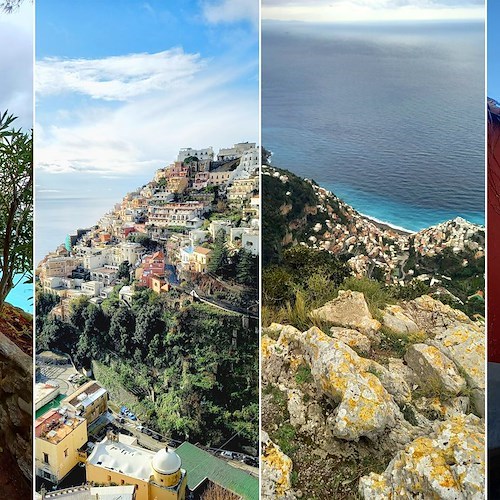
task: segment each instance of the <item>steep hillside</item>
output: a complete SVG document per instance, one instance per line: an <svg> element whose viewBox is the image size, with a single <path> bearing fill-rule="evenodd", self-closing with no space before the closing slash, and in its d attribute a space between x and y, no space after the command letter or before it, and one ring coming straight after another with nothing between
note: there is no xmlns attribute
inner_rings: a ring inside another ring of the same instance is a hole
<svg viewBox="0 0 500 500"><path fill-rule="evenodd" d="M459 217L415 233L409 233L376 222L363 216L332 193L317 185L314 181L301 178L287 171L268 166L263 169L262 191L264 206L268 207L263 214L263 262L265 267L282 263L285 250L298 244L317 250L327 251L347 262L352 274L358 277L367 277L389 285L403 286L417 279L427 287L423 292L435 294L442 300L463 310L470 315L478 313L484 316L484 305L485 233L484 228L470 223Z"/></svg>

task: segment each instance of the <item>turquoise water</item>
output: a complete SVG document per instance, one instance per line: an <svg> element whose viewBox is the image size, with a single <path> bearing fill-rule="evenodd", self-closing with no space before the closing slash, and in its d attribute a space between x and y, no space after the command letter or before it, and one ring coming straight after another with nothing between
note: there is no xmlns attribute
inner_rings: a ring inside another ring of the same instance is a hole
<svg viewBox="0 0 500 500"><path fill-rule="evenodd" d="M13 288L7 297L6 301L15 306L19 307L28 312L33 313L33 299L34 293L33 284L24 284L22 280L17 286Z"/></svg>
<svg viewBox="0 0 500 500"><path fill-rule="evenodd" d="M332 192L359 212L371 218L389 225L412 232L421 230L459 216L469 221L484 226L484 212L471 211L462 207L458 209L445 209L409 206L410 205L358 190L343 184L325 184L324 187Z"/></svg>

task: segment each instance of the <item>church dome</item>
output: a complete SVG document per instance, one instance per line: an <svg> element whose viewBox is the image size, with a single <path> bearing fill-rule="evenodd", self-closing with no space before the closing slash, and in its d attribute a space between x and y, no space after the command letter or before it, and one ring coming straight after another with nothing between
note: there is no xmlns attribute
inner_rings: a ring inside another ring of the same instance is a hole
<svg viewBox="0 0 500 500"><path fill-rule="evenodd" d="M172 449L165 448L158 451L155 455L152 461L152 466L155 471L160 474L173 474L180 470L181 464L181 460L179 456Z"/></svg>

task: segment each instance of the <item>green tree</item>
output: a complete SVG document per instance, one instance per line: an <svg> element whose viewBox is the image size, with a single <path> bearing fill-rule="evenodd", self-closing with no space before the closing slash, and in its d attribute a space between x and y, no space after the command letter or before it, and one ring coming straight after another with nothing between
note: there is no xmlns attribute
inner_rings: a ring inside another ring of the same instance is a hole
<svg viewBox="0 0 500 500"><path fill-rule="evenodd" d="M208 266L208 271L218 275L222 275L226 269L228 262L228 252L226 246L226 235L224 229L219 229L216 234L214 244L214 248Z"/></svg>
<svg viewBox="0 0 500 500"><path fill-rule="evenodd" d="M53 308L56 305L60 302L59 296L41 291L37 291L36 297L36 301L35 305L36 307L36 317L37 319L42 316L46 316Z"/></svg>
<svg viewBox="0 0 500 500"><path fill-rule="evenodd" d="M0 258L0 270L2 274L0 281L0 309L2 308L6 297L13 287L19 282L27 278L27 282L32 282L33 254L33 176L32 135L13 128L12 124L17 119L12 115L8 115L6 111L0 118L0 240L2 247Z"/></svg>
<svg viewBox="0 0 500 500"><path fill-rule="evenodd" d="M245 249L241 249L238 255L238 260L236 266L236 278L239 283L246 285L251 285L258 286L258 258L249 251Z"/></svg>
<svg viewBox="0 0 500 500"><path fill-rule="evenodd" d="M132 338L135 327L135 317L130 309L126 305L121 305L114 313L110 322L109 334L113 349L117 351L121 355L126 357L129 353L132 346Z"/></svg>
<svg viewBox="0 0 500 500"><path fill-rule="evenodd" d="M117 277L118 279L125 278L129 278L130 276L130 270L131 266L128 260L124 260L120 265L119 264Z"/></svg>

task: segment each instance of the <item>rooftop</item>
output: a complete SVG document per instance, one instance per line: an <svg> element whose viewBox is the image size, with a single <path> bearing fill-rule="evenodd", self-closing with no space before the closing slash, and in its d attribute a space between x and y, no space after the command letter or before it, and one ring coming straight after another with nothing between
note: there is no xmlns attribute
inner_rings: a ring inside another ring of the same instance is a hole
<svg viewBox="0 0 500 500"><path fill-rule="evenodd" d="M95 401L100 397L106 394L106 389L102 388L97 382L93 381L89 381L68 397L63 401L63 405L66 403L76 408L81 407L85 408L91 404Z"/></svg>
<svg viewBox="0 0 500 500"><path fill-rule="evenodd" d="M194 251L196 253L204 255L207 255L213 252L211 251L213 250L199 246L195 248Z"/></svg>
<svg viewBox="0 0 500 500"><path fill-rule="evenodd" d="M94 487L82 485L46 493L45 496L46 499L57 499L86 500L133 500L134 496L135 486L131 485L116 486ZM40 496L35 498L42 498Z"/></svg>
<svg viewBox="0 0 500 500"><path fill-rule="evenodd" d="M35 436L39 438L54 444L58 443L68 436L75 429L80 425L85 422L85 419L71 415L63 408L56 410L52 410L35 420Z"/></svg>
<svg viewBox="0 0 500 500"><path fill-rule="evenodd" d="M188 487L192 490L194 489L207 478L216 483L240 496L244 499L254 499L259 498L259 479L244 471L233 467L224 461L185 441L175 450L182 461L183 467L187 472Z"/></svg>
<svg viewBox="0 0 500 500"><path fill-rule="evenodd" d="M45 383L36 383L35 388L35 401L38 402L44 400L47 396L51 395L55 398L59 393L59 386L52 385Z"/></svg>
<svg viewBox="0 0 500 500"><path fill-rule="evenodd" d="M149 481L152 471L151 464L155 454L148 450L132 445L117 441L110 441L107 437L103 441L97 443L87 461L90 464L101 467L105 469L116 471L131 477L144 481Z"/></svg>

